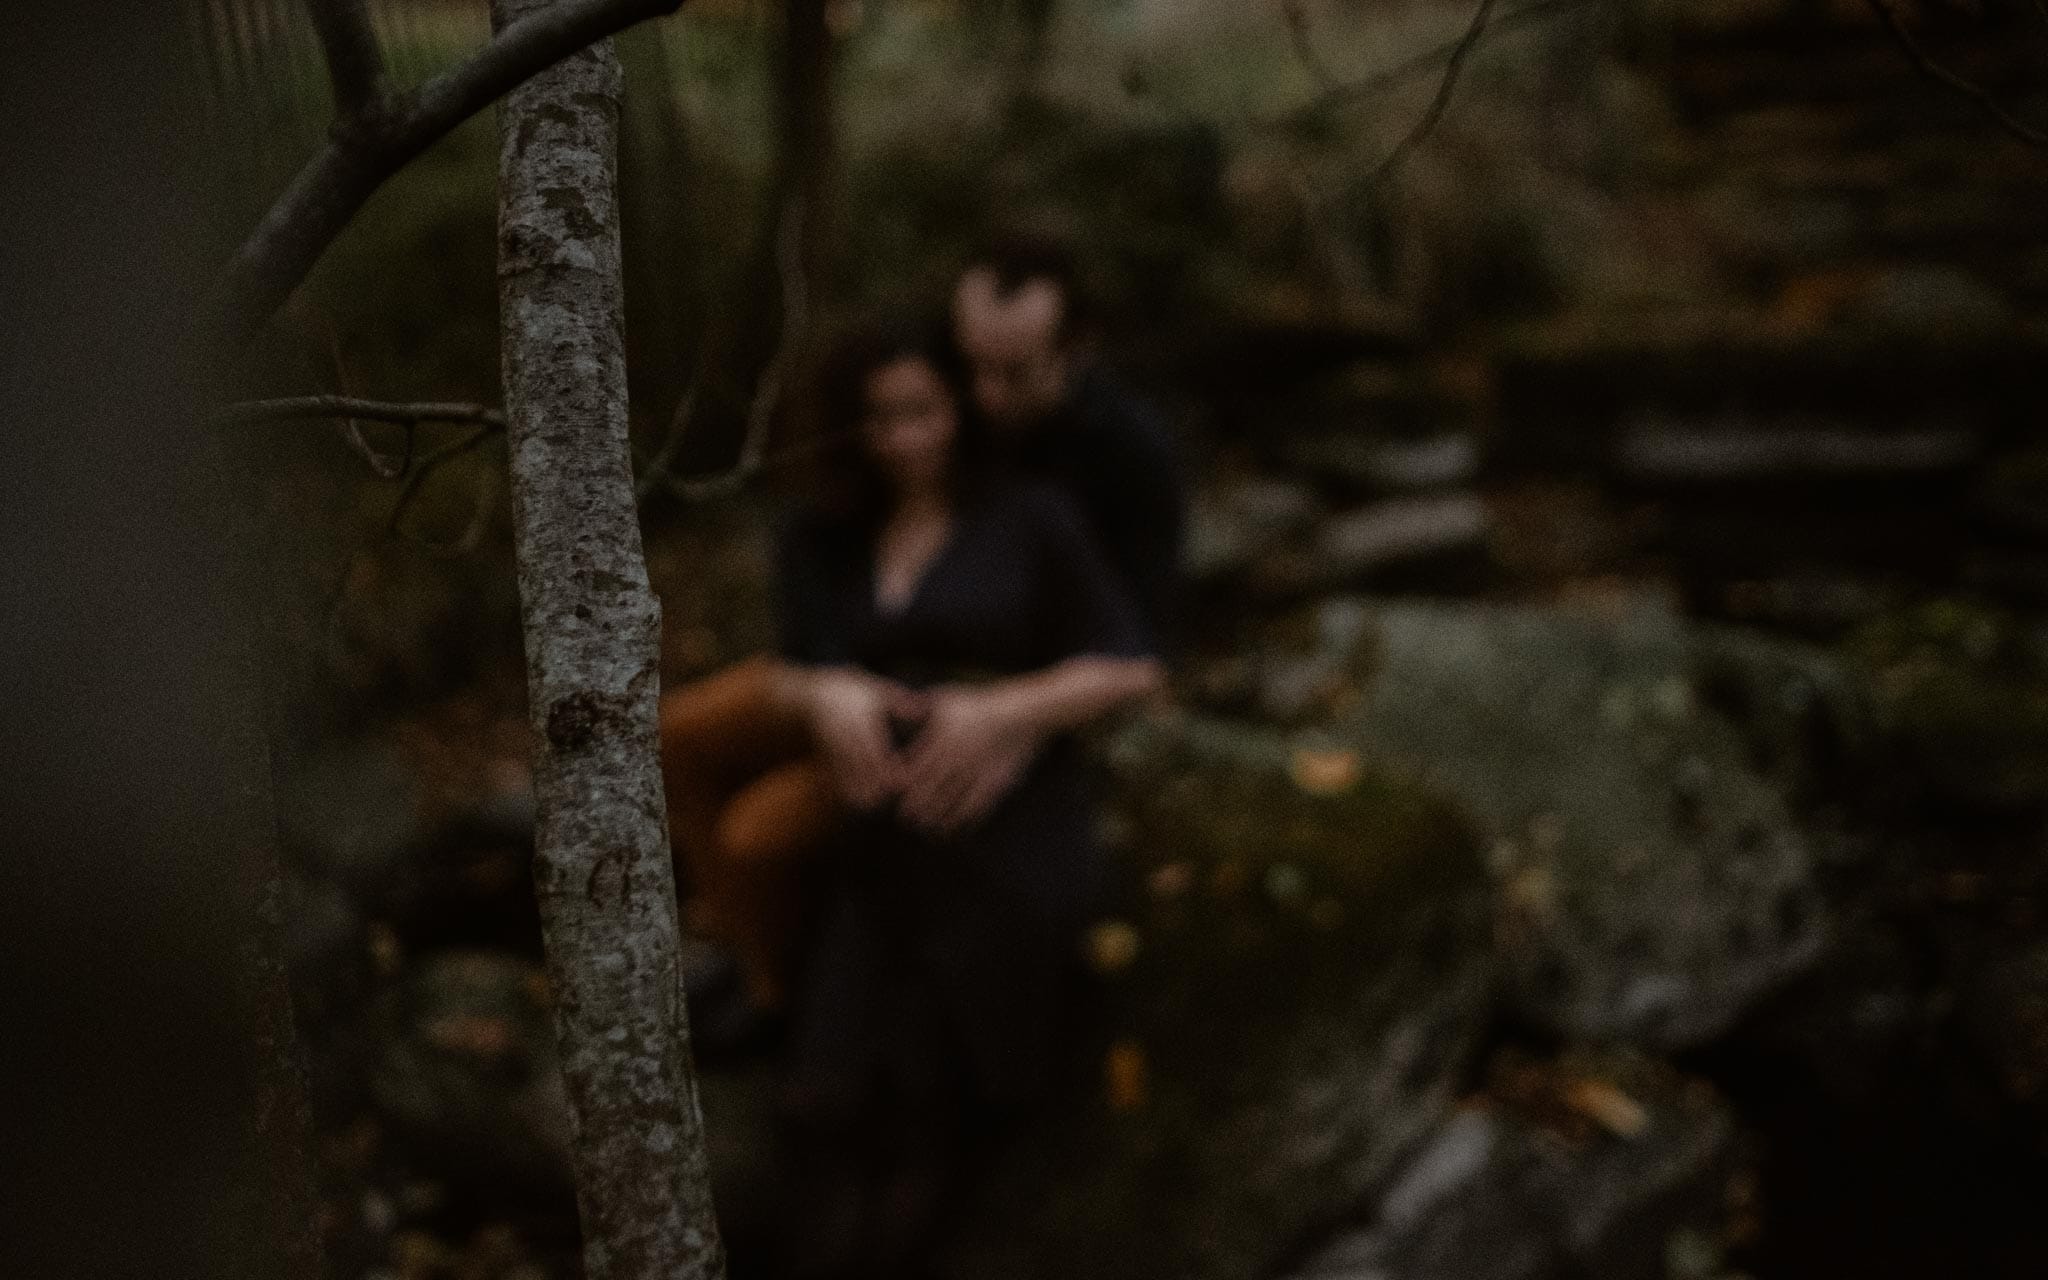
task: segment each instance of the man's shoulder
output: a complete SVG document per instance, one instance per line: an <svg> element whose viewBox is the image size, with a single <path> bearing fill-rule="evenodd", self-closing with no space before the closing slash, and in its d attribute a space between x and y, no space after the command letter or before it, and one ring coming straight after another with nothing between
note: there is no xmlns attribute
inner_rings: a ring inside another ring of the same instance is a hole
<svg viewBox="0 0 2048 1280"><path fill-rule="evenodd" d="M1111 368L1097 364L1084 371L1076 388L1075 415L1091 450L1143 464L1171 466L1179 454L1176 443L1156 402Z"/></svg>
<svg viewBox="0 0 2048 1280"><path fill-rule="evenodd" d="M1033 523L1055 522L1078 513L1076 500L1068 487L1054 480L1028 473L1011 473L996 479L986 490L985 509L991 513L1007 519L1018 519Z"/></svg>

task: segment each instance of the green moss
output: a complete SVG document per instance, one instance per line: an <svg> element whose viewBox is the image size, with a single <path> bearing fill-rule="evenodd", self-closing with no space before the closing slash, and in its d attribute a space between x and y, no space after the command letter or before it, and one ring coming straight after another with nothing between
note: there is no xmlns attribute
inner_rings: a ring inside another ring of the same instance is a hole
<svg viewBox="0 0 2048 1280"><path fill-rule="evenodd" d="M1183 1051L1197 1057L1213 1049L1212 1035L1240 1038L1265 1023L1277 1035L1319 1005L1346 999L1362 975L1393 953L1460 946L1483 870L1474 831L1448 802L1401 777L1363 765L1348 785L1305 788L1291 776L1288 748L1276 740L1247 738L1248 751L1218 752L1184 743L1121 773L1118 795L1130 829L1129 871L1142 944L1139 960L1117 983L1126 1033L1151 1038L1166 1067ZM1339 774L1348 757L1332 752L1318 758ZM1185 886L1162 894L1160 885Z"/></svg>
<svg viewBox="0 0 2048 1280"><path fill-rule="evenodd" d="M1880 721L1900 764L1946 797L2001 806L2048 804L2048 662L2014 614L1969 600L1943 599L1927 602L1859 630L1845 645L1847 656L1869 684Z"/></svg>

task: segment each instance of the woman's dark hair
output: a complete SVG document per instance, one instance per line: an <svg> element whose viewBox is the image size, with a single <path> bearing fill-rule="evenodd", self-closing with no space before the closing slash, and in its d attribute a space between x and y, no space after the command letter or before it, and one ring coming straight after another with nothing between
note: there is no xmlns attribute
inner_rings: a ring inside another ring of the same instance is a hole
<svg viewBox="0 0 2048 1280"><path fill-rule="evenodd" d="M937 375L952 399L957 426L952 447L955 500L976 494L986 473L987 437L974 404L968 370L944 314L921 311L873 318L850 325L827 352L814 379L812 415L820 443L818 505L833 514L876 520L884 513L890 496L886 478L867 449L862 433L870 378L881 369L903 360L919 360Z"/></svg>

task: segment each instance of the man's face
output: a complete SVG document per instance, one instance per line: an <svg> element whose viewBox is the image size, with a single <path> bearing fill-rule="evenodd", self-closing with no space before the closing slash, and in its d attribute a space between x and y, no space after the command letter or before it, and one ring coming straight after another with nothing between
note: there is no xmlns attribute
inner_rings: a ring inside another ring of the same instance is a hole
<svg viewBox="0 0 2048 1280"><path fill-rule="evenodd" d="M956 290L954 312L957 339L970 368L974 398L987 420L999 430L1022 430L1056 410L1066 396L1071 360L1060 332L1064 303L1059 286L1048 280L1029 280L1008 295L1002 292L992 271L977 268L963 275Z"/></svg>

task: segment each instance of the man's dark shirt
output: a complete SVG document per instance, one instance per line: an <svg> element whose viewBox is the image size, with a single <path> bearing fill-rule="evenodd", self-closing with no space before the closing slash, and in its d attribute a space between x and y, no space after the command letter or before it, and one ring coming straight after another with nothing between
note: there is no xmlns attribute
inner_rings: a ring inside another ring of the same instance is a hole
<svg viewBox="0 0 2048 1280"><path fill-rule="evenodd" d="M1167 645L1175 630L1185 501L1180 464L1172 437L1152 407L1101 366L1089 366L1077 375L1065 404L1049 418L1031 427L1018 449L1018 462L1069 492L1086 517L1104 555L1139 608L1155 645Z"/></svg>

